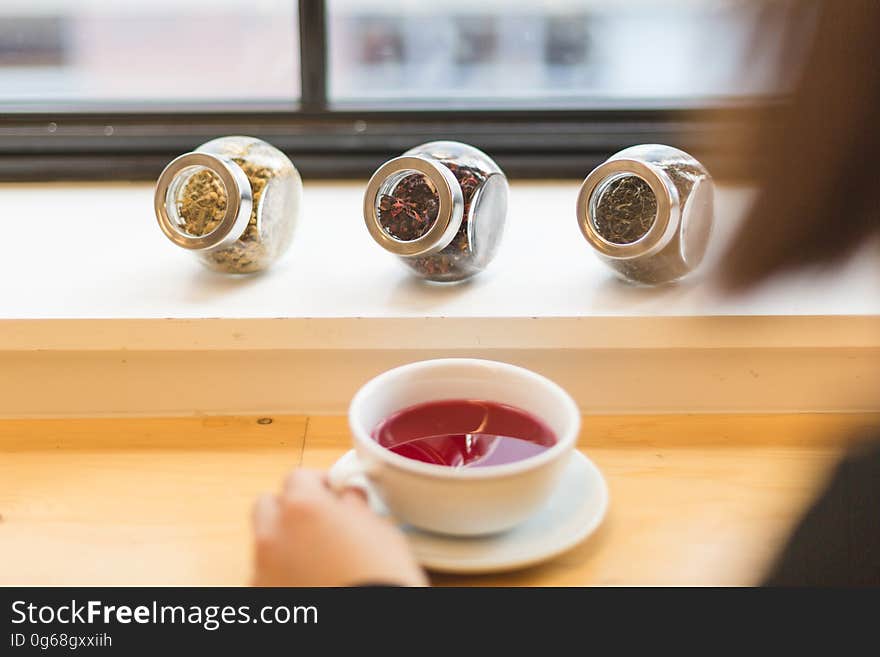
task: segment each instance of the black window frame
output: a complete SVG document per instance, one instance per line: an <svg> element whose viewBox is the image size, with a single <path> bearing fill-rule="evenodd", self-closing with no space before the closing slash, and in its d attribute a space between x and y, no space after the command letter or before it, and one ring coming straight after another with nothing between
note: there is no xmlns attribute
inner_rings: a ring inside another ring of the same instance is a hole
<svg viewBox="0 0 880 657"><path fill-rule="evenodd" d="M589 108L538 106L531 108L395 108L330 106L327 95L327 41L325 0L299 1L301 97L296 107L166 111L100 111L27 108L0 114L0 181L71 180L147 180L155 178L169 160L218 135L247 134L266 139L290 155L305 178L365 178L382 162L419 143L436 139L451 139L469 142L491 153L511 177L540 178L579 178L617 149L636 143L670 142L697 153L711 148L720 133L737 128L780 102L779 98L759 97L684 105L596 106Z"/></svg>

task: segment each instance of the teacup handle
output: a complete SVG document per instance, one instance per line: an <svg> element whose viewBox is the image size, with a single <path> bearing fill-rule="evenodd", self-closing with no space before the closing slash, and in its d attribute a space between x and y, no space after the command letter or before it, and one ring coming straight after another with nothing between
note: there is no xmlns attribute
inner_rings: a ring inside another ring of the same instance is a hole
<svg viewBox="0 0 880 657"><path fill-rule="evenodd" d="M331 489L338 494L349 488L354 488L360 490L368 497L369 491L367 483L368 469L357 456L337 465L331 470L328 476L328 482Z"/></svg>

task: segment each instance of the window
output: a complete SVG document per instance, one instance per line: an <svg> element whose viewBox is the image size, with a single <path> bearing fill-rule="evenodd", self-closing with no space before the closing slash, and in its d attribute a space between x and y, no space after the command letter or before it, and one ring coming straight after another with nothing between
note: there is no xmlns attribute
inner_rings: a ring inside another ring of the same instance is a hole
<svg viewBox="0 0 880 657"><path fill-rule="evenodd" d="M443 2L358 0L102 0L5 0L0 9L0 179L153 177L170 158L216 135L237 133L255 134L290 152L305 176L366 176L377 163L421 141L444 137L468 141L489 150L512 175L579 175L609 152L635 142L674 140L685 147L701 146L712 111L720 105L741 107L744 114L776 96L786 2L779 0L541 0L447 0ZM777 23L779 38L756 39ZM805 31L785 23L786 34L802 35Z"/></svg>
<svg viewBox="0 0 880 657"><path fill-rule="evenodd" d="M84 108L111 107L127 108L162 107L172 110L187 105L222 103L286 104L289 110L298 102L300 77L296 3L285 0L125 0L4 0L0 15L0 103L32 109L47 106Z"/></svg>
<svg viewBox="0 0 880 657"><path fill-rule="evenodd" d="M744 67L765 7L753 1L657 0L540 2L519 0L456 0L439 3L330 0L327 5L329 13L330 99L334 103L379 102L392 105L403 102L436 105L477 104L496 107L555 106L588 107L597 103L668 102L677 104L702 99L760 94L773 90L774 66Z"/></svg>

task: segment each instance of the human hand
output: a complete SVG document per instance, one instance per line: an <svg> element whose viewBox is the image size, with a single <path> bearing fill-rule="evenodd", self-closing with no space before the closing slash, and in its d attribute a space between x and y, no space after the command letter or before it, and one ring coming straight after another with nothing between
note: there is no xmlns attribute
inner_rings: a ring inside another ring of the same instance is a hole
<svg viewBox="0 0 880 657"><path fill-rule="evenodd" d="M288 475L279 494L268 494L261 497L254 507L255 555L254 586L354 586L364 584L382 584L412 586L427 585L426 577L416 562L402 533L388 520L377 515L369 508L362 493L354 489L348 489L339 494L331 491L324 474L299 468Z"/></svg>

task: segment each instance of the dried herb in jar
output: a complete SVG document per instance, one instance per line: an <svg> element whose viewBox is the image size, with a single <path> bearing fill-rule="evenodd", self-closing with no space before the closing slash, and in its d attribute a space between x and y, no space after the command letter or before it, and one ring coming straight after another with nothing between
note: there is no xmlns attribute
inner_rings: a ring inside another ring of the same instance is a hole
<svg viewBox="0 0 880 657"><path fill-rule="evenodd" d="M654 223L657 211L657 199L649 184L639 176L626 175L614 178L606 183L598 195L593 221L596 231L607 241L617 244L627 244L635 242L646 234Z"/></svg>
<svg viewBox="0 0 880 657"><path fill-rule="evenodd" d="M267 256L266 243L260 239L260 232L258 224L258 213L263 194L267 184L274 174L271 169L253 164L249 160L241 158L232 158L246 174L252 188L253 203L248 225L239 240L228 247L207 254L207 258L226 271L245 273L256 271L263 268L263 261Z"/></svg>
<svg viewBox="0 0 880 657"><path fill-rule="evenodd" d="M364 196L364 220L372 238L385 250L398 256L401 262L421 278L434 282L453 283L465 280L484 270L497 253L506 220L508 185L503 172L489 156L470 145L451 141L437 141L419 145L388 161L378 168L369 181Z"/></svg>
<svg viewBox="0 0 880 657"><path fill-rule="evenodd" d="M177 246L191 251L209 269L225 273L241 274L262 271L278 259L290 245L299 213L302 185L298 172L288 157L267 142L244 136L227 136L211 140L169 162L158 178L154 193L154 207L159 227L168 239Z"/></svg>
<svg viewBox="0 0 880 657"><path fill-rule="evenodd" d="M676 188L678 192L680 200L688 198L693 187L699 179L706 177L705 171L694 165L686 164L670 164L666 167L665 171Z"/></svg>
<svg viewBox="0 0 880 657"><path fill-rule="evenodd" d="M272 169L254 164L247 158L248 150L239 157L231 158L244 172L250 182L253 203L248 225L239 239L230 246L206 253L204 257L211 264L222 270L234 273L249 273L263 268L263 262L267 255L265 246L260 237L258 222L258 213L262 196L267 184L274 174ZM204 170L192 175L182 190L178 205L178 211L184 222L183 229L191 235L200 236L208 234L219 224L226 210L227 198L222 183L212 171Z"/></svg>
<svg viewBox="0 0 880 657"><path fill-rule="evenodd" d="M658 144L645 144L624 149L594 169L583 182L578 202L578 222L584 236L603 261L625 280L638 284L657 285L676 281L687 275L699 265L705 253L713 220L712 181L706 169L694 158L681 150ZM663 231L653 231L656 222L661 222Z"/></svg>
<svg viewBox="0 0 880 657"><path fill-rule="evenodd" d="M214 230L224 217L228 201L224 185L216 174L206 169L197 172L190 177L186 184L178 201L178 213L183 223L182 228L189 234L195 236L202 236L208 234Z"/></svg>
<svg viewBox="0 0 880 657"><path fill-rule="evenodd" d="M403 178L393 189L393 195L382 195L379 200L378 217L385 231L394 238L404 241L411 241L419 238L426 234L436 220L439 209L439 201L435 188L423 174L414 173Z"/></svg>
<svg viewBox="0 0 880 657"><path fill-rule="evenodd" d="M466 166L447 161L441 163L451 170L461 187L464 204L462 224L450 243L438 253L427 256L413 258L411 264L414 269L427 278L442 279L449 276L473 273L476 255L470 242L468 233L472 202L476 191L487 178L485 172L473 167Z"/></svg>

